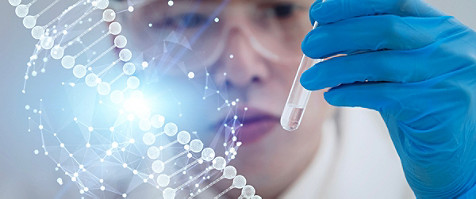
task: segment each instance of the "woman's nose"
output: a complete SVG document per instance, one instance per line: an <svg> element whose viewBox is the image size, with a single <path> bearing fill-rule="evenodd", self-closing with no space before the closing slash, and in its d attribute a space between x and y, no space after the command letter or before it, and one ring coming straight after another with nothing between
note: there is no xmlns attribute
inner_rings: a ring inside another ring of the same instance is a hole
<svg viewBox="0 0 476 199"><path fill-rule="evenodd" d="M229 34L227 38L226 45L223 57L221 69L217 70L227 75L217 75L217 83L228 86L240 88L244 88L265 83L268 79L270 75L269 60L262 56L252 43L257 38L252 38L253 36L246 28L244 23L243 23L229 30Z"/></svg>

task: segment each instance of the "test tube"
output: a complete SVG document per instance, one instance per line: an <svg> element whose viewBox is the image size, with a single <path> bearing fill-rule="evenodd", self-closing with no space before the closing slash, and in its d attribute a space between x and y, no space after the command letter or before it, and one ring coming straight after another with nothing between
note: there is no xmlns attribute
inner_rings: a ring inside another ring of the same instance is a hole
<svg viewBox="0 0 476 199"><path fill-rule="evenodd" d="M280 121L281 125L284 129L288 131L292 131L297 130L300 125L303 116L309 99L311 94L311 91L305 89L300 83L300 79L303 72L322 60L317 59L317 60L310 58L305 55L303 55L299 66L290 92L282 114ZM313 29L314 29L318 26L317 20L314 24Z"/></svg>

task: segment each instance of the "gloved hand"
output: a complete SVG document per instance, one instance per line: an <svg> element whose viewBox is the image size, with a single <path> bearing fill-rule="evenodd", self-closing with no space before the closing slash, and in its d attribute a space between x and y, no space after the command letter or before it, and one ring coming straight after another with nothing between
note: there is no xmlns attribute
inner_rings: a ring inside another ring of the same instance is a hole
<svg viewBox="0 0 476 199"><path fill-rule="evenodd" d="M418 198L476 198L476 33L453 18L445 15L419 0L329 0L314 3L310 11L311 21L318 20L319 26L308 34L302 44L302 50L308 56L314 58L323 58L342 53L350 55L335 58L319 63L302 74L301 83L306 89L313 90L331 88L324 96L328 103L335 106L363 107L377 110L384 119L401 160L407 181Z"/></svg>

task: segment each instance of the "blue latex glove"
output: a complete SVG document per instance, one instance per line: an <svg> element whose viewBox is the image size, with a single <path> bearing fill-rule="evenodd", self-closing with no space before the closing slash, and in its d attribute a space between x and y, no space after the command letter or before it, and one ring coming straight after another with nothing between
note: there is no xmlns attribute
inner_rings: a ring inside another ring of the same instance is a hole
<svg viewBox="0 0 476 199"><path fill-rule="evenodd" d="M302 75L301 83L306 89L313 90L331 88L324 96L328 103L335 106L361 107L373 109L379 112L385 121L403 166L407 181L418 198L476 198L476 33L453 18L445 15L419 0L329 0L325 2L315 2L310 11L311 20L319 21L319 27L309 33L302 44L302 50L308 56L314 58L323 58L342 53L365 52L336 58L317 64Z"/></svg>

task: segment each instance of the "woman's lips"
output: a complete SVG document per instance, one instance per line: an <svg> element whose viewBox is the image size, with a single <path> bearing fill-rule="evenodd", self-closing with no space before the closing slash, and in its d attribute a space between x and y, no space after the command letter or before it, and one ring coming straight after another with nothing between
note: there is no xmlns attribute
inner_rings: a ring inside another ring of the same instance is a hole
<svg viewBox="0 0 476 199"><path fill-rule="evenodd" d="M239 119L243 125L238 127L236 131L238 141L241 141L244 145L253 143L258 141L265 137L275 126L279 124L279 117L274 116L264 111L252 107L248 107L247 111L240 112L238 113ZM228 120L227 124L232 124L234 120Z"/></svg>
<svg viewBox="0 0 476 199"><path fill-rule="evenodd" d="M239 129L238 130L238 140L242 142L244 145L249 144L255 142L259 140L269 133L278 123L279 125L279 119L262 115L262 116L254 118L249 120L245 119L245 122L243 122L243 126Z"/></svg>

